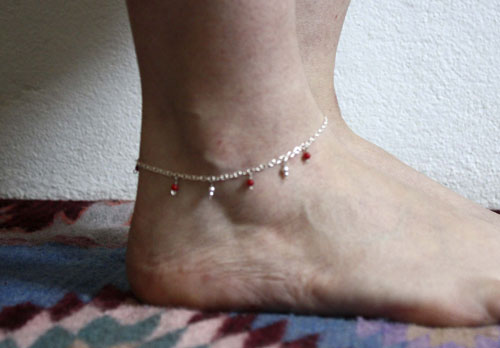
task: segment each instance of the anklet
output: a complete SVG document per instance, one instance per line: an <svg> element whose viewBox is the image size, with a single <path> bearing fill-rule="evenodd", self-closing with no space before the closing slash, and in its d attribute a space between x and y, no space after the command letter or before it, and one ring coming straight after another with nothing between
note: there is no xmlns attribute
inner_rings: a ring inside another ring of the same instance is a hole
<svg viewBox="0 0 500 348"><path fill-rule="evenodd" d="M326 115L321 126L309 139L285 153L276 158L271 159L269 162L260 164L246 169L218 175L198 175L175 172L169 170L165 170L145 163L137 159L135 170L137 172L142 169L171 178L175 181L171 185L171 195L176 196L179 190L179 180L204 182L209 183L209 187L208 191L209 199L212 199L215 193L215 183L235 179L242 177L247 177L246 184L249 190L253 190L255 182L253 178L253 175L262 171L265 169L275 167L273 166L281 165L280 175L284 180L289 174L288 160L302 153L302 160L305 162L311 158L311 154L308 151L309 146L319 137L326 127L328 123Z"/></svg>

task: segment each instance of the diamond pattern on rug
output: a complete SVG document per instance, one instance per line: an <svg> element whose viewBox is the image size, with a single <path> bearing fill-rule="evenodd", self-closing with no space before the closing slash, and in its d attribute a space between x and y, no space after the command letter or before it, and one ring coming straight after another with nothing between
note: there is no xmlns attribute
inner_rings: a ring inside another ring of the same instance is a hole
<svg viewBox="0 0 500 348"><path fill-rule="evenodd" d="M30 201L0 200L0 348L232 348L314 348L318 347L361 348L381 347L388 348L422 348L426 347L447 348L477 348L500 347L500 325L475 328L432 328L393 322L381 319L306 316L302 315L240 312L232 313L202 312L190 309L157 307L141 303L133 296L127 281L124 263L126 237L134 202L107 201L90 202Z"/></svg>

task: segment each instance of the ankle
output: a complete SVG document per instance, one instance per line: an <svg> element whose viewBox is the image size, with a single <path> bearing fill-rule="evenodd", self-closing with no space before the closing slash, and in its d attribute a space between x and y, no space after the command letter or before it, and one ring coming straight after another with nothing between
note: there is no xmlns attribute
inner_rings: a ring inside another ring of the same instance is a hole
<svg viewBox="0 0 500 348"><path fill-rule="evenodd" d="M303 90L299 92L283 92L281 96L271 96L249 103L237 104L231 101L201 101L182 104L178 102L167 111L163 108L145 106L143 110L143 123L140 159L145 162L163 168L178 172L215 175L254 166L288 151L310 137L320 127L324 117L310 94Z"/></svg>
<svg viewBox="0 0 500 348"><path fill-rule="evenodd" d="M308 195L308 178L313 172L319 181L327 170L324 164L330 161L332 146L331 129L327 127L325 132L311 146L309 151L312 156L310 160L302 160L302 153L289 160L291 176L285 179L280 174L281 165L267 169L254 175L255 185L254 190L249 190L246 184L247 176L214 184L216 188L214 202L204 202L208 197L209 183L179 181L179 194L175 197L170 196L170 187L175 180L141 170L137 207L141 208L142 216L166 215L152 212L150 206L157 206L159 211L183 212L196 215L198 220L209 219L220 213L231 221L237 221L254 224L274 225L282 223L283 215L273 211L273 206L279 201L285 215L292 211L297 211ZM263 120L264 124L260 130L252 118L248 128L235 122L242 122L240 112L225 123L217 124L219 128L214 131L212 123L208 122L204 132L220 132L217 137L204 137L197 143L187 135L173 133L173 137L178 136L179 141L168 144L158 145L154 139L172 139L166 135L172 129L168 127L149 127L147 136L143 131L141 150L141 161L161 168L183 173L206 175L215 175L253 167L277 157L306 141L319 129L324 117L317 109L310 113L291 111L289 117L278 123L274 116ZM205 120L202 116L194 115L192 124L198 128ZM145 121L157 117L156 121L161 121L160 117L154 114L144 114ZM158 155L173 149L180 152L162 156ZM164 223L171 224L170 218L165 217ZM256 120L264 115L256 113ZM268 123L273 123L273 127L268 128Z"/></svg>

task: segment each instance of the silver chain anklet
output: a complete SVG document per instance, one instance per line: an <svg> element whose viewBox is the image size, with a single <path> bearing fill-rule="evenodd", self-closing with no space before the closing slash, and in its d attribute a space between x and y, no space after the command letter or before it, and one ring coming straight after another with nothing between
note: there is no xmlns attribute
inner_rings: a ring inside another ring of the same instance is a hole
<svg viewBox="0 0 500 348"><path fill-rule="evenodd" d="M309 146L318 138L327 126L328 120L326 115L321 126L310 138L286 153L272 159L266 163L262 163L256 166L245 169L218 175L198 175L175 172L169 170L165 170L145 163L137 159L135 170L137 172L142 169L171 178L175 181L172 183L170 192L172 196L176 196L179 190L179 180L204 182L209 183L209 199L212 199L215 193L215 188L214 183L236 179L244 176L247 177L246 184L249 190L253 190L255 182L253 178L253 175L262 171L265 169L274 167L281 164L280 176L284 179L289 175L289 168L287 164L288 160L302 153L302 160L306 161L310 159L311 155L308 151Z"/></svg>

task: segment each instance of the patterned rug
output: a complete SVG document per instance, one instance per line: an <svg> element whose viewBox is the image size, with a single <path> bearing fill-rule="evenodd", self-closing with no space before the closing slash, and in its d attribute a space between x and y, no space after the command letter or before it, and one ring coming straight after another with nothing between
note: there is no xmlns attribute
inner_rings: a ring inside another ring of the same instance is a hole
<svg viewBox="0 0 500 348"><path fill-rule="evenodd" d="M438 329L379 320L369 320L362 318L331 318L286 314L242 313L208 313L180 308L157 307L139 303L130 292L126 277L124 259L126 238L133 202L109 201L94 202L74 201L28 201L0 200L0 348L59 348L114 347L118 348L213 347L229 348L276 347L298 348L327 347L479 347L500 347L500 326Z"/></svg>

